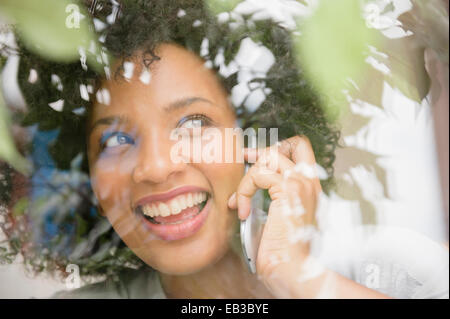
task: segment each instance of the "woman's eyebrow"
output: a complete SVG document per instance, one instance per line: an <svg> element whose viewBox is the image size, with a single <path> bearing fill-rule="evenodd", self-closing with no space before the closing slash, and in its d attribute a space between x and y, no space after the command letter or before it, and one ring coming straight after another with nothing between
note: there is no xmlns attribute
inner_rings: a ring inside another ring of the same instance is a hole
<svg viewBox="0 0 450 319"><path fill-rule="evenodd" d="M94 123L89 130L88 135L89 136L97 126L104 125L121 124L125 124L129 122L128 118L123 116L108 116L110 117L105 117L98 120L94 122Z"/></svg>
<svg viewBox="0 0 450 319"><path fill-rule="evenodd" d="M199 97L185 97L187 98L182 98L170 103L169 105L164 108L168 112L172 112L188 106L196 102L205 102L207 103L215 106L215 104L209 100L205 98Z"/></svg>
<svg viewBox="0 0 450 319"><path fill-rule="evenodd" d="M187 98L182 98L170 103L170 104L164 108L168 112L172 112L179 109L186 107L194 103L199 102L204 102L216 106L216 104L205 98L199 97L185 97ZM125 124L129 122L128 118L124 116L110 116L108 117L102 118L94 122L94 123L91 127L88 132L88 137L96 127L100 125L123 124Z"/></svg>

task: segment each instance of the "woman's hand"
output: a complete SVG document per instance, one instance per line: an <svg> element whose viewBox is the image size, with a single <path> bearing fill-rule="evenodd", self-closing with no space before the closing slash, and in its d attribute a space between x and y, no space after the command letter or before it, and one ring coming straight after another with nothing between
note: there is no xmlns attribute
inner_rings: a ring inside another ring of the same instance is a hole
<svg viewBox="0 0 450 319"><path fill-rule="evenodd" d="M319 195L322 190L316 171L316 164L314 154L309 140L305 137L295 136L263 150L245 149L246 160L256 157L256 162L248 171L240 183L236 192L229 200L229 208L238 209L239 218L243 220L248 217L251 207L251 198L259 188L267 189L272 200L259 248L256 263L257 273L270 290L277 291L279 287L274 286L287 284L280 281L276 278L293 278L292 276L284 274L280 276L280 272L285 272L294 268L298 276L302 266L309 254L308 232L314 225L314 216ZM309 170L313 175L308 174Z"/></svg>

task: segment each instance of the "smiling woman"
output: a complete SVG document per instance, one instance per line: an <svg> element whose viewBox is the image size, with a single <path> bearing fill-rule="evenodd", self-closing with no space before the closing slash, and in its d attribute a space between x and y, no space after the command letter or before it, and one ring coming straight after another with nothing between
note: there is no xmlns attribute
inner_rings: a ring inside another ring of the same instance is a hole
<svg viewBox="0 0 450 319"><path fill-rule="evenodd" d="M90 183L55 209L59 217L49 214L50 204L34 207L34 218L46 216L62 232L46 242L38 239L25 254L31 265L45 266L40 269L62 268L69 263L79 264L82 275L108 275L106 282L57 296L64 297L198 297L299 297L295 289L286 285L308 257L309 244L291 241L293 234L286 222L299 228L313 222L317 199L322 189L327 191L332 184L334 153L339 134L326 120L314 91L302 78L301 68L295 63L290 40L290 31L270 20L255 21L245 16L212 16L200 1L153 0L149 1L122 1L116 20L108 18L117 8L108 9L108 1L97 1L91 17L99 34L99 40L115 59L106 65L104 74L98 74L81 63L59 64L46 61L20 46L21 58L19 81L30 110L22 120L24 125L38 124L38 131L56 129L57 136L50 150L58 169L80 170L89 174ZM171 156L176 141L171 138L174 132L185 132L192 155L196 154L195 143L207 143L199 132L209 128L221 132L208 141L223 156L244 157L248 160L249 153L243 149L246 141L238 137L232 146L222 142L228 128L277 128L281 144L271 146L277 151L258 154L256 164L246 172L244 163L220 161L208 163L191 160L175 161ZM240 250L235 243L239 239L238 220L247 218L250 211L250 200L258 188L267 190L271 200L268 217L257 260L257 276L248 272ZM329 177L319 182L318 178L307 178L293 169L299 164L315 165L317 161ZM302 217L283 218L284 203L298 203L300 199L305 213ZM74 225L75 231L63 234L61 221ZM115 291L111 282L123 282L126 289ZM97 227L106 218L114 230ZM47 105L62 100L64 106L56 110ZM288 267L273 260L285 260L287 255L291 261ZM38 80L28 81L31 70L38 75ZM83 161L80 166L75 163L80 153ZM355 291L363 288L349 281ZM36 180L50 182L40 177L37 170ZM376 292L362 290L373 297ZM301 293L315 290L307 287Z"/></svg>

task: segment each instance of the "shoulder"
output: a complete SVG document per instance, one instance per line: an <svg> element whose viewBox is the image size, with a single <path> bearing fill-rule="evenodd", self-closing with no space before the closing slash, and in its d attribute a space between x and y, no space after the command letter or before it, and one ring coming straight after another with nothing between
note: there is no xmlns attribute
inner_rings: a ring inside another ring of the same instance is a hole
<svg viewBox="0 0 450 319"><path fill-rule="evenodd" d="M160 284L158 273L153 270L149 269L147 270L128 270L124 271L119 274L119 280L108 279L104 281L92 284L89 284L77 289L65 291L61 291L54 294L49 298L56 299L162 299L166 298L163 290Z"/></svg>

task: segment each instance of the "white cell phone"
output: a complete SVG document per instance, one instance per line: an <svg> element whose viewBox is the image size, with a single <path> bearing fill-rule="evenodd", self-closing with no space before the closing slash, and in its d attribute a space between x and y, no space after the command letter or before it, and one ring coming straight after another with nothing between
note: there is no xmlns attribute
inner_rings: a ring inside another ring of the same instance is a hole
<svg viewBox="0 0 450 319"><path fill-rule="evenodd" d="M256 273L256 259L263 230L267 218L267 214L265 212L258 208L253 207L248 218L240 223L240 231L241 243L245 260L251 273Z"/></svg>

